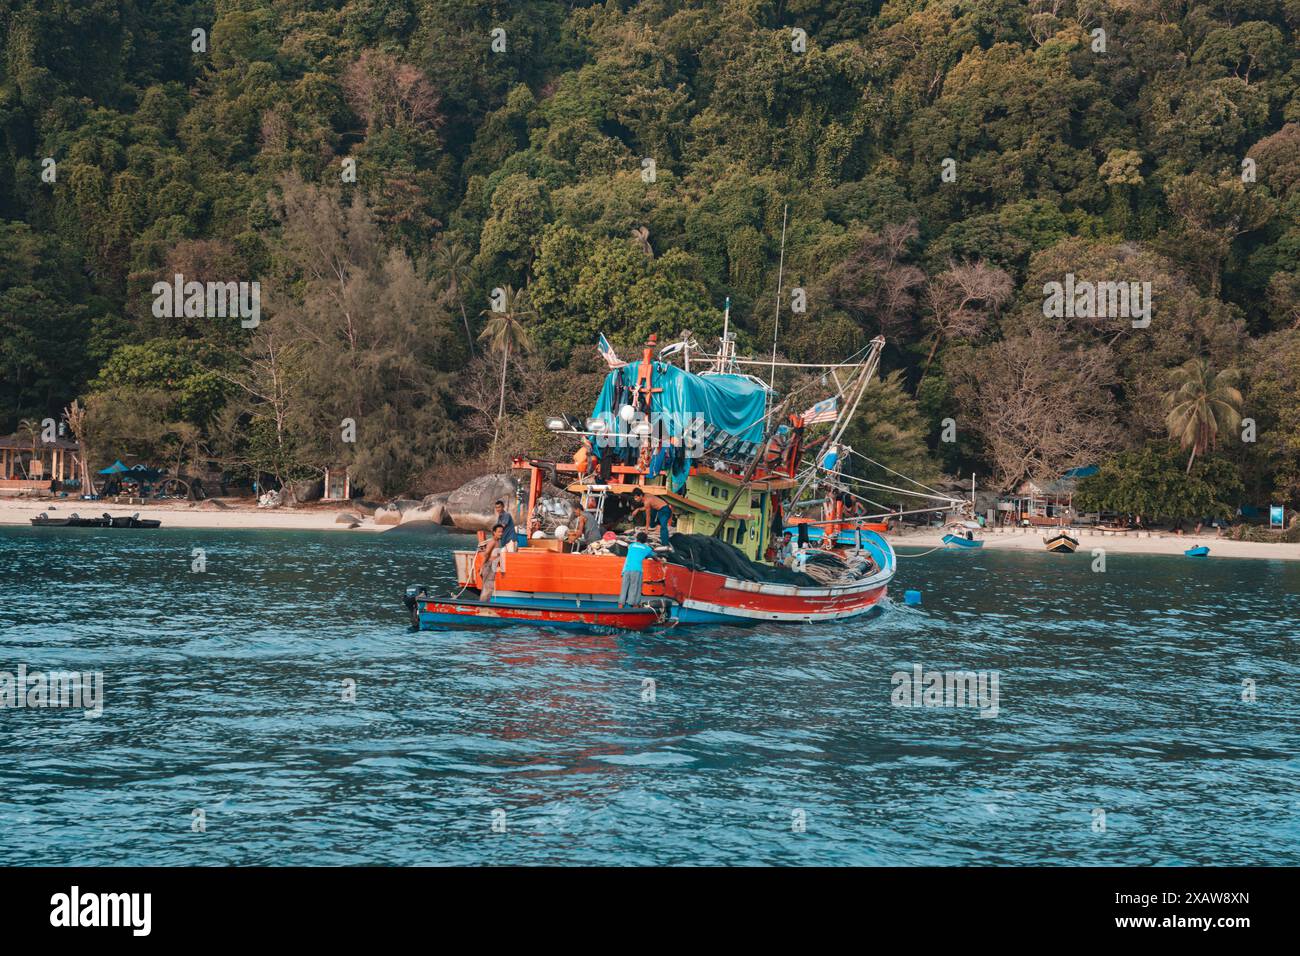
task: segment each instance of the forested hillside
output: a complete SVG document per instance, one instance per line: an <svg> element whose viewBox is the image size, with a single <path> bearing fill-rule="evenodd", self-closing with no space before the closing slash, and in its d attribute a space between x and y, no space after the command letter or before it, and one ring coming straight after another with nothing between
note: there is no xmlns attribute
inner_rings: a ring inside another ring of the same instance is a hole
<svg viewBox="0 0 1300 956"><path fill-rule="evenodd" d="M714 345L728 296L742 351L767 355L772 343L783 210L789 206L778 343L791 362L835 361L886 335L885 374L853 443L881 461L928 474L973 472L995 489L1103 461L1110 485L1180 482L1201 507L1300 500L1300 0L789 0L672 0L496 3L461 0L9 0L0 18L0 433L81 405L90 450L290 478L342 461L373 495L431 491L444 473L508 453L547 451L546 413L587 411L603 364L592 348L601 331L627 356L651 333ZM260 282L260 322L198 314L159 317L155 287L179 274L197 282ZM1149 319L1045 308L1046 288L1066 279L1150 289Z"/></svg>

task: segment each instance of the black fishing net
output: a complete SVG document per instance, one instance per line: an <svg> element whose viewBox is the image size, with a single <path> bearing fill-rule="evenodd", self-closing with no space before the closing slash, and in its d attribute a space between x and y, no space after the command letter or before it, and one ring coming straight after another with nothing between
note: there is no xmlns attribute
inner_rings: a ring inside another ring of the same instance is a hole
<svg viewBox="0 0 1300 956"><path fill-rule="evenodd" d="M786 568L770 566L751 561L733 545L712 536L696 534L673 534L670 539L672 551L664 556L671 562L692 570L708 571L744 580L816 588L820 583L809 575L792 571Z"/></svg>

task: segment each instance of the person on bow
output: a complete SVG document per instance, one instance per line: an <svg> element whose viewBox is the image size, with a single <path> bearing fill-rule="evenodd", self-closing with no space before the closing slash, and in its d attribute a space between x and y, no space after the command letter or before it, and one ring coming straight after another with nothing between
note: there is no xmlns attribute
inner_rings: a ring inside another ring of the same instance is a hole
<svg viewBox="0 0 1300 956"><path fill-rule="evenodd" d="M647 513L650 523L659 525L660 531L661 544L670 545L670 535L669 526L672 516L671 503L656 495L646 494L640 487L632 491L635 506L630 515L634 520L639 513Z"/></svg>

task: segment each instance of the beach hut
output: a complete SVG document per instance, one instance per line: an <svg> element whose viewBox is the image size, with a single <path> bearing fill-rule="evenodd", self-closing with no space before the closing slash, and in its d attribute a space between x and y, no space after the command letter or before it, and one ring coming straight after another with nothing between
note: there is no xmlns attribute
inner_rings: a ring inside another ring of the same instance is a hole
<svg viewBox="0 0 1300 956"><path fill-rule="evenodd" d="M997 508L1004 522L1020 525L1026 522L1034 526L1063 527L1070 524L1078 518L1073 508L1073 496L1079 479L1098 473L1098 466L1092 465L1067 470L1057 479L1047 481L1027 480L1018 487L1015 494L1003 496L998 501Z"/></svg>
<svg viewBox="0 0 1300 956"><path fill-rule="evenodd" d="M325 467L322 500L329 501L349 500L351 496L350 473L347 467L334 465Z"/></svg>
<svg viewBox="0 0 1300 956"><path fill-rule="evenodd" d="M78 480L81 466L81 449L79 443L60 437L48 442L42 441L40 434L20 435L16 433L8 436L0 436L0 492L46 491L51 489L52 482L71 484Z"/></svg>

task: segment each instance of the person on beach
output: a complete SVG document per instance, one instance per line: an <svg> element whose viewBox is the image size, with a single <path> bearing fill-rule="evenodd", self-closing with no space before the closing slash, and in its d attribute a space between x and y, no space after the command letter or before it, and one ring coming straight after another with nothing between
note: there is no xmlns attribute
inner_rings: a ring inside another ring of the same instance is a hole
<svg viewBox="0 0 1300 956"><path fill-rule="evenodd" d="M633 498L636 505L631 513L633 520L640 512L647 512L652 523L658 524L660 531L661 544L670 545L670 536L669 525L672 515L671 506L667 501L656 495L648 495L640 488L633 490Z"/></svg>
<svg viewBox="0 0 1300 956"><path fill-rule="evenodd" d="M502 539L507 550L516 550L518 545L516 529L513 517L506 509L504 500L499 499L494 502L494 507L496 515L493 528L503 527Z"/></svg>
<svg viewBox="0 0 1300 956"><path fill-rule="evenodd" d="M618 606L622 610L627 604L640 605L642 592L643 568L645 559L653 555L654 551L648 544L648 537L644 531L638 531L634 542L628 546L621 577L621 588Z"/></svg>
<svg viewBox="0 0 1300 956"><path fill-rule="evenodd" d="M503 544L504 530L504 525L498 524L492 530L492 536L484 541L480 547L484 554L481 572L482 584L480 590L480 600L485 603L490 601L495 590L496 583L495 579L498 572L504 569L504 558L505 548Z"/></svg>

